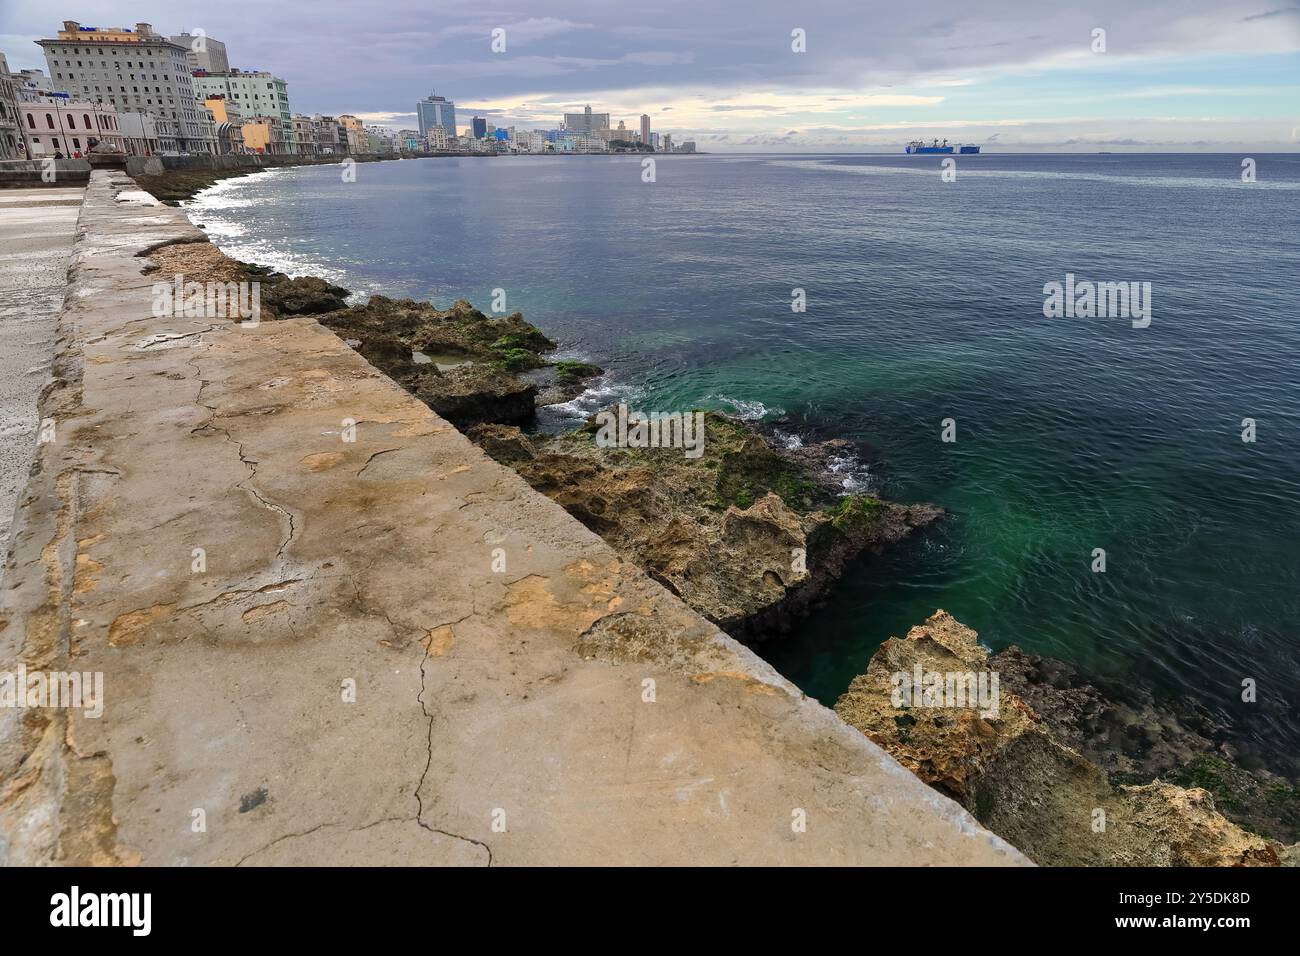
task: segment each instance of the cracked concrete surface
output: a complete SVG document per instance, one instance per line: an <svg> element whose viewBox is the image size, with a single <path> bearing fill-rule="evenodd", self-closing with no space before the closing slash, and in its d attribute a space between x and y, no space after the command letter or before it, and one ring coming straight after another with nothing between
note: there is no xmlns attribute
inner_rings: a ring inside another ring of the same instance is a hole
<svg viewBox="0 0 1300 956"><path fill-rule="evenodd" d="M205 239L176 209L117 201L134 183L121 174L95 171L87 191L61 324L63 344L41 414L57 419L57 442L42 446L14 526L14 549L0 605L0 669L103 671L106 712L96 720L75 709L0 709L0 860L25 863L518 865L523 864L1022 864L1024 858L660 587L309 318L263 323L252 329L218 319L153 318L145 249Z"/></svg>

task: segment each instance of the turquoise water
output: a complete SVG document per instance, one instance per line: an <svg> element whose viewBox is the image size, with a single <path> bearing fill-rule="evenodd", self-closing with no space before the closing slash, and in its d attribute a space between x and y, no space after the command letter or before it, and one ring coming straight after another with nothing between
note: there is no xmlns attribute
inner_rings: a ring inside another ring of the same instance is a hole
<svg viewBox="0 0 1300 956"><path fill-rule="evenodd" d="M336 167L299 168L223 183L191 210L231 254L291 270L327 273L351 288L448 302L463 296L486 308L495 290L562 343L562 354L591 358L611 371L599 393L547 417L552 428L618 396L647 409L721 407L778 420L791 436L851 438L864 450L844 467L845 481L903 501L931 501L950 511L942 529L855 569L798 632L760 651L807 692L832 703L881 642L943 607L971 626L995 649L1011 644L1067 659L1094 673L1192 699L1232 723L1247 754L1293 775L1300 748L1300 396L1300 155L1257 156L1259 182L1241 183L1239 155L998 156L959 157L957 182L942 182L938 156L660 157L655 184L643 183L637 158L596 157L418 161L361 165L355 183L344 183ZM1138 330L1125 318L1043 318L1043 285L1071 273L1097 281L1150 281L1154 321ZM1257 421L1258 441L1241 442L1242 418ZM1258 683L1257 703L1240 701L1242 679ZM944 418L956 419L957 442L939 440ZM806 313L789 309L795 287L808 293ZM1095 547L1107 552L1106 573L1090 570Z"/></svg>

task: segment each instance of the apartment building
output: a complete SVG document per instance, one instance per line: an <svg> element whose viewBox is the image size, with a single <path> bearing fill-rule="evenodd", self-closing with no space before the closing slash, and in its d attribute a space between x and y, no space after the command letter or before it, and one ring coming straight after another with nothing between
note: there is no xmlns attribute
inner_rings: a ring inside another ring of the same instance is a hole
<svg viewBox="0 0 1300 956"><path fill-rule="evenodd" d="M201 108L191 77L186 48L153 31L149 23L137 23L134 28L83 26L76 21L65 21L56 38L37 40L46 57L52 87L79 102L103 103L114 107L117 113L138 112L154 117L161 152L215 153L215 131L208 113Z"/></svg>
<svg viewBox="0 0 1300 956"><path fill-rule="evenodd" d="M282 144L285 152L294 153L298 151L293 119L288 96L286 81L267 72L231 69L223 72L194 71L192 78L194 87L201 100L219 94L239 109L244 116L262 115L277 116L283 137Z"/></svg>
<svg viewBox="0 0 1300 956"><path fill-rule="evenodd" d="M318 151L315 138L313 121L311 117L301 114L294 114L291 119L294 140L299 154L304 155L316 155Z"/></svg>
<svg viewBox="0 0 1300 956"><path fill-rule="evenodd" d="M26 158L26 145L24 141L19 113L15 82L10 73L7 61L3 53L0 53L0 160L9 160Z"/></svg>
<svg viewBox="0 0 1300 956"><path fill-rule="evenodd" d="M282 155L287 153L284 135L285 131L279 115L253 115L245 117L241 125L241 130L245 152L274 155Z"/></svg>
<svg viewBox="0 0 1300 956"><path fill-rule="evenodd" d="M17 96L19 116L29 158L54 157L59 154L67 158L81 158L96 146L107 151L126 152L126 146L116 110L110 105L75 99L63 92L32 91L20 91Z"/></svg>
<svg viewBox="0 0 1300 956"><path fill-rule="evenodd" d="M339 119L329 115L315 114L311 117L312 123L312 130L316 153L322 155L341 155L348 152L348 132Z"/></svg>
<svg viewBox="0 0 1300 956"><path fill-rule="evenodd" d="M338 118L340 124L345 128L347 137L347 148L350 153L363 153L367 151L368 145L363 123L361 119L351 114L342 114Z"/></svg>
<svg viewBox="0 0 1300 956"><path fill-rule="evenodd" d="M563 117L563 128L571 134L593 136L601 130L608 130L610 125L610 113L593 113L591 106L587 105L582 113L565 113Z"/></svg>
<svg viewBox="0 0 1300 956"><path fill-rule="evenodd" d="M225 43L208 36L197 29L194 33L185 33L170 37L170 41L187 48L187 60L191 72L202 70L211 73L227 72L230 68Z"/></svg>
<svg viewBox="0 0 1300 956"><path fill-rule="evenodd" d="M232 101L227 101L223 95L215 94L204 99L203 106L212 114L215 126L218 151L222 154L236 154L244 152L242 130L242 114Z"/></svg>

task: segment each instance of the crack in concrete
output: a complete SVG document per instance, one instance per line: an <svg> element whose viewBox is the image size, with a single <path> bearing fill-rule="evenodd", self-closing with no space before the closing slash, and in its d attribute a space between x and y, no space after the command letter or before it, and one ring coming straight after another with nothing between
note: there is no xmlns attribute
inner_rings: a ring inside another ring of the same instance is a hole
<svg viewBox="0 0 1300 956"><path fill-rule="evenodd" d="M190 435L210 429L223 435L226 441L236 446L238 456L242 464L249 469L249 476L234 486L252 495L262 506L281 514L286 520L289 529L277 549L276 559L283 558L284 553L297 533L296 519L290 510L266 497L262 492L250 483L257 477L257 461L246 457L243 443L233 438L227 428L214 424L219 414L216 407L204 404L201 400L203 390L211 382L204 378L202 371L197 365L197 356L186 360L186 364L193 368L199 380L199 387L194 400L196 406L205 410L209 413L208 419L190 431Z"/></svg>
<svg viewBox="0 0 1300 956"><path fill-rule="evenodd" d="M249 493L265 507L282 515L287 521L288 529L277 550L275 557L281 559L297 532L295 517L287 508L267 498L254 486L250 484L257 476L257 463L248 459L244 456L242 443L237 443L240 460L250 469L250 476L235 486Z"/></svg>
<svg viewBox="0 0 1300 956"><path fill-rule="evenodd" d="M389 453L404 450L400 447L381 450L370 455L365 463L360 470L356 473L356 477L360 477L375 459L380 456Z"/></svg>
<svg viewBox="0 0 1300 956"><path fill-rule="evenodd" d="M233 866L238 867L243 865L246 861L278 844L287 840L304 837L326 828L343 828L344 824L333 822L323 822L306 830L285 834L276 838L240 858ZM393 822L402 823L407 818L397 817L384 817L358 827L346 828L351 832L362 832L384 823Z"/></svg>
<svg viewBox="0 0 1300 956"><path fill-rule="evenodd" d="M473 491L466 493L464 503L458 506L457 512L471 506L489 504L506 504L516 501L518 497L517 490L509 496L504 498L488 497L499 491L501 483L498 479L490 489ZM484 496L479 500L468 500L479 496Z"/></svg>
<svg viewBox="0 0 1300 956"><path fill-rule="evenodd" d="M215 331L215 327L210 326L203 329L186 333L158 333L145 339L135 347L140 350L147 350L155 346L173 343L185 339L203 335Z"/></svg>
<svg viewBox="0 0 1300 956"><path fill-rule="evenodd" d="M141 323L157 321L153 316L131 320L118 327L100 333L86 340L87 344L98 344L116 335L122 334L133 326Z"/></svg>
<svg viewBox="0 0 1300 956"><path fill-rule="evenodd" d="M423 712L428 719L427 752L426 764L421 774L414 793L417 804L416 822L424 829L481 847L487 854L487 867L491 867L493 863L493 854L489 845L485 842L441 829L425 823L423 819L424 809L421 791L432 765L433 753L433 735L435 715L431 712L425 700L426 684L426 676L425 667L429 660L430 647L427 642L424 646L424 655L420 665L421 689L417 697ZM456 620L443 623L429 629L430 633L442 627L450 628L474 616L478 611L472 611Z"/></svg>
<svg viewBox="0 0 1300 956"><path fill-rule="evenodd" d="M397 638L402 638L402 627L415 632L420 629L413 625L402 625L392 619L386 610L382 609L374 610L369 607L362 595L354 576L350 574L346 576L354 591L354 603L360 613L367 615L377 615L383 617Z"/></svg>
<svg viewBox="0 0 1300 956"><path fill-rule="evenodd" d="M279 589L286 588L305 580L301 578L291 578L256 588L240 588L224 591L209 599L180 608L179 612L187 612L213 604L224 599L245 595L251 595L271 593Z"/></svg>

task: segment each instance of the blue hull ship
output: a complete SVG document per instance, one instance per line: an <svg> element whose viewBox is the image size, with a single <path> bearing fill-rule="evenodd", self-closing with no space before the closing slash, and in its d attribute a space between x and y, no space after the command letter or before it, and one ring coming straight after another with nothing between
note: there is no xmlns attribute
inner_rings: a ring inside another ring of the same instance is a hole
<svg viewBox="0 0 1300 956"><path fill-rule="evenodd" d="M929 146L922 141L912 141L906 145L905 150L906 154L951 154L955 152L966 155L980 153L980 145L949 145L946 139L941 144L936 138Z"/></svg>

